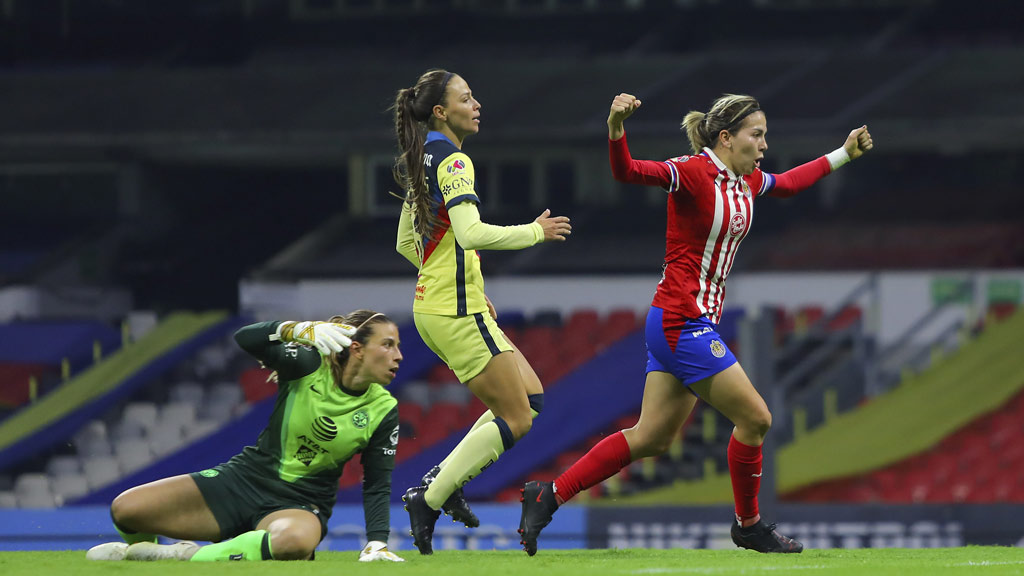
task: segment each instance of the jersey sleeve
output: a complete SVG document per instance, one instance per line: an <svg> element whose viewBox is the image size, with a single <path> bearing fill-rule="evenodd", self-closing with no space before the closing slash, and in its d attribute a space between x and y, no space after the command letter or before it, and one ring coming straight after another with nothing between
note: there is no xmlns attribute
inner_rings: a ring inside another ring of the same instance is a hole
<svg viewBox="0 0 1024 576"><path fill-rule="evenodd" d="M391 477L395 464L395 457L399 436L399 427L398 410L397 405L384 417L372 436L361 457L363 469L363 478L362 493L367 540L387 542L390 530L390 509Z"/></svg>
<svg viewBox="0 0 1024 576"><path fill-rule="evenodd" d="M764 182L759 193L775 197L790 197L807 188L831 172L831 167L827 157L823 156L791 169L781 174L774 174L764 173Z"/></svg>
<svg viewBox="0 0 1024 576"><path fill-rule="evenodd" d="M475 174L473 165L468 156L460 152L455 152L441 161L437 168L438 185L441 192L445 207L449 209L465 201L470 201L479 205L480 201L475 190Z"/></svg>
<svg viewBox="0 0 1024 576"><path fill-rule="evenodd" d="M609 140L609 158L613 176L618 181L637 184L658 186L672 192L671 186L677 185L677 181L673 179L673 169L665 162L633 159L629 151L625 133L619 140Z"/></svg>
<svg viewBox="0 0 1024 576"><path fill-rule="evenodd" d="M283 343L269 338L276 334L279 321L252 324L239 329L234 336L237 344L245 351L258 360L265 366L277 372L280 381L294 380L312 373L318 369L322 361L319 353L310 348L292 343Z"/></svg>
<svg viewBox="0 0 1024 576"><path fill-rule="evenodd" d="M513 226L497 226L482 222L476 204L467 200L449 208L449 217L456 240L464 250L517 250L535 245L544 240L544 230L538 222Z"/></svg>
<svg viewBox="0 0 1024 576"><path fill-rule="evenodd" d="M414 228L414 205L404 201L398 225L396 247L397 252L408 260L419 269L420 266L420 248L417 241L417 235Z"/></svg>

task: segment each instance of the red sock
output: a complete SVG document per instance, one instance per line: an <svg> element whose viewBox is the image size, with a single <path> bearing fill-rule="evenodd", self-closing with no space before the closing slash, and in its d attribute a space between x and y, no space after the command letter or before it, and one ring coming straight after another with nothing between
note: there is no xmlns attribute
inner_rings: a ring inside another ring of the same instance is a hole
<svg viewBox="0 0 1024 576"><path fill-rule="evenodd" d="M762 446L748 446L736 440L734 436L730 440L727 452L735 504L736 514L741 520L758 516L758 499L762 470Z"/></svg>
<svg viewBox="0 0 1024 576"><path fill-rule="evenodd" d="M555 480L556 489L556 497L563 502L567 501L581 491L591 487L607 479L632 462L629 446L622 432L620 431L607 437L596 445Z"/></svg>

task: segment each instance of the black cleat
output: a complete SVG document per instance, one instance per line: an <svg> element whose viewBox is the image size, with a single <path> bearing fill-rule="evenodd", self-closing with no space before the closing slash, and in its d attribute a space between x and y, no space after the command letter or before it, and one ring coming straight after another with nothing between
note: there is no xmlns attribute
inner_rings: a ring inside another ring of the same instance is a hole
<svg viewBox="0 0 1024 576"><path fill-rule="evenodd" d="M458 488L450 495L442 506L442 511L451 517L454 522L460 522L469 528L474 528L479 527L480 523L479 519L471 509L465 498L462 488ZM424 485L429 486L434 480L436 476L440 471L440 467L434 466L422 479Z"/></svg>
<svg viewBox="0 0 1024 576"><path fill-rule="evenodd" d="M745 548L764 553L800 553L803 549L803 544L780 534L776 531L776 524L766 524L760 520L755 524L743 529L738 522L733 523L731 529L731 536L733 541L738 547Z"/></svg>
<svg viewBox="0 0 1024 576"><path fill-rule="evenodd" d="M520 525L518 532L522 537L521 543L529 556L535 555L537 551L537 539L542 529L548 525L552 519L553 514L558 507L553 488L553 482L530 481L526 483L521 492L522 511Z"/></svg>
<svg viewBox="0 0 1024 576"><path fill-rule="evenodd" d="M419 486L408 489L402 499L405 503L405 509L409 512L411 529L410 534L413 538L416 547L422 555L429 555L433 553L432 546L432 537L436 521L440 515L440 511L430 508L425 501L426 486Z"/></svg>

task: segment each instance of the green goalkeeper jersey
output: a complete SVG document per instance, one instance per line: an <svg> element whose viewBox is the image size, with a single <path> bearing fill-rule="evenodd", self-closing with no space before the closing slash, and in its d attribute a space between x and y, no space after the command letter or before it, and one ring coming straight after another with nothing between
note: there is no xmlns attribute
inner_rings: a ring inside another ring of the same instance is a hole
<svg viewBox="0 0 1024 576"><path fill-rule="evenodd" d="M390 487L399 431L397 400L380 384L374 383L364 392L360 393L347 389L335 382L329 365L316 350L300 345L270 340L280 322L266 322L243 327L234 336L241 347L277 373L279 390L269 424L260 434L256 445L247 447L231 461L265 481L271 479L269 488L298 494L315 502L328 518L336 501L339 480L345 465L357 454L362 454L364 510L368 540L387 541L390 521L389 516Z"/></svg>

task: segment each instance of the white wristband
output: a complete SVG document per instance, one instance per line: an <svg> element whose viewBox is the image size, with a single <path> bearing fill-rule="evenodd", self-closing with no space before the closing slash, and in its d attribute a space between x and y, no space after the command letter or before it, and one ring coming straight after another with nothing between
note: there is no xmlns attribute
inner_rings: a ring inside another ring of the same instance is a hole
<svg viewBox="0 0 1024 576"><path fill-rule="evenodd" d="M840 147L826 155L826 157L829 162L831 167L831 171L834 171L846 163L850 162L850 157L844 148Z"/></svg>

